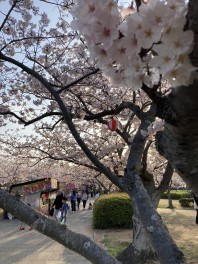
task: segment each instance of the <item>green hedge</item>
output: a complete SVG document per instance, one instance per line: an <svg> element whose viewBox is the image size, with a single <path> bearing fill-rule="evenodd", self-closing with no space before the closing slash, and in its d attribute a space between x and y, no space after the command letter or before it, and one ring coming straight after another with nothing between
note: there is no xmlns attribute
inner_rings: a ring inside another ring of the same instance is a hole
<svg viewBox="0 0 198 264"><path fill-rule="evenodd" d="M183 198L179 199L179 202L182 207L193 207L194 201L194 199L192 198Z"/></svg>
<svg viewBox="0 0 198 264"><path fill-rule="evenodd" d="M192 198L191 191L183 190L171 190L170 193L172 199L174 200L178 200L182 198ZM167 190L166 192L162 194L161 199L168 199L168 195Z"/></svg>
<svg viewBox="0 0 198 264"><path fill-rule="evenodd" d="M100 229L115 228L130 228L133 226L132 219L133 212L130 198L129 197L126 193L112 193L114 194L109 194L103 195L98 198L94 204L93 209L93 227L96 228Z"/></svg>

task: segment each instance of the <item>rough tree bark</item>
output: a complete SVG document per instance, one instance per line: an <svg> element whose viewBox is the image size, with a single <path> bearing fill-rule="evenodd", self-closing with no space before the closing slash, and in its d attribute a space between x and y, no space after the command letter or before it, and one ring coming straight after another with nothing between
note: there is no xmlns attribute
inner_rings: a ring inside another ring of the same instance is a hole
<svg viewBox="0 0 198 264"><path fill-rule="evenodd" d="M179 249L171 237L168 231L161 218L157 212L154 203L151 200L148 193L150 191L147 186L148 192L146 190L140 177L142 155L145 144L145 138L141 135L141 130L146 128L149 118L152 118L152 107L148 114L148 116L143 119L139 129L134 138L131 146L125 175L123 181L123 188L129 195L132 201L134 207L144 228L146 231L150 241L151 246L155 251L159 260L163 264L169 264L176 263L180 264L185 263L185 260L183 254ZM170 165L166 167L168 171L173 172ZM157 200L157 196L153 196L153 201ZM132 258L135 251L131 254ZM148 255L148 246L146 252ZM167 180L166 176L164 180ZM142 257L144 254L142 251Z"/></svg>
<svg viewBox="0 0 198 264"><path fill-rule="evenodd" d="M157 135L157 147L160 154L166 157L182 178L192 190L198 194L198 161L197 157L198 153L198 115L198 82L196 79L193 84L188 87L180 87L173 89L170 95L164 100L164 109L159 116L163 116L165 119L165 130ZM195 0L190 0L189 3L188 16L187 14L188 22L185 28L193 30L195 35L194 42L194 47L190 57L194 66L198 67L198 2Z"/></svg>
<svg viewBox="0 0 198 264"><path fill-rule="evenodd" d="M143 225L147 232L150 242L156 253L158 257L161 264L170 264L174 263L174 264L178 263L179 264L186 263L182 252L178 248L169 233L165 225L164 225L160 216L157 212L150 199L144 187L140 178L137 174L133 172L129 172L130 176L130 180L128 186L128 190L132 194L131 198L133 202L139 215L140 215L140 219Z"/></svg>
<svg viewBox="0 0 198 264"><path fill-rule="evenodd" d="M151 245L147 232L144 227L140 219L140 217L136 208L133 208L134 212L133 219L133 242L118 256L118 260L119 260L123 263L128 264L132 263L136 264L143 264L152 263L157 260L156 253L154 249ZM172 166L168 163L164 174L163 179L158 187L156 188L152 177L148 178L141 177L141 178L151 200L151 201L155 208L157 208L160 200L161 196L168 187L172 177L173 173Z"/></svg>

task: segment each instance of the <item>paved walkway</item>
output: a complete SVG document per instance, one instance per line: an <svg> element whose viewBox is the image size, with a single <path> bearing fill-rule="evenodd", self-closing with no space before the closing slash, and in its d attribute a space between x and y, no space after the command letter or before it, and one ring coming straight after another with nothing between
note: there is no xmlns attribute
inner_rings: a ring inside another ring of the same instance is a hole
<svg viewBox="0 0 198 264"><path fill-rule="evenodd" d="M0 218L0 263L5 264L11 264L15 263L20 264L90 264L90 262L81 256L72 251L71 251L58 243L34 230L29 231L27 225L25 231L19 231L20 221L16 219L12 220L7 220ZM69 212L67 226L72 230L79 233L84 234L94 239L94 235L92 229L92 211L88 210L81 210L74 213Z"/></svg>

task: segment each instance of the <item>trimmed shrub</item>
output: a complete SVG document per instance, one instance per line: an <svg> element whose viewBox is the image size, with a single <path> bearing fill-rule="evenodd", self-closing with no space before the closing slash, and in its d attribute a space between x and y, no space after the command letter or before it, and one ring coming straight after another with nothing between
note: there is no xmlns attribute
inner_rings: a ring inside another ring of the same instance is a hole
<svg viewBox="0 0 198 264"><path fill-rule="evenodd" d="M182 198L191 198L192 196L190 191L184 190L172 190L170 191L171 199L174 200L178 200ZM161 199L168 199L168 193L167 191L163 193L161 197Z"/></svg>
<svg viewBox="0 0 198 264"><path fill-rule="evenodd" d="M93 227L96 228L100 229L115 228L130 228L133 226L132 219L133 212L130 198L129 197L126 193L111 193L113 194L108 194L100 196L96 201L94 204L93 209Z"/></svg>
<svg viewBox="0 0 198 264"><path fill-rule="evenodd" d="M179 202L182 207L193 207L194 199L192 198L182 198L178 200L180 201Z"/></svg>

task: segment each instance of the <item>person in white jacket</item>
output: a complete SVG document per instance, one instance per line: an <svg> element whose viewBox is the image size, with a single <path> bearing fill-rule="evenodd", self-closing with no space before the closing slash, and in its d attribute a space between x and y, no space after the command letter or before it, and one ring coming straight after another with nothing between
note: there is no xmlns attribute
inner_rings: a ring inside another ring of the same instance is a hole
<svg viewBox="0 0 198 264"><path fill-rule="evenodd" d="M86 205L88 198L87 193L84 192L82 196L83 208L85 210Z"/></svg>
<svg viewBox="0 0 198 264"><path fill-rule="evenodd" d="M97 192L94 197L94 200L98 199L100 195L99 192Z"/></svg>

